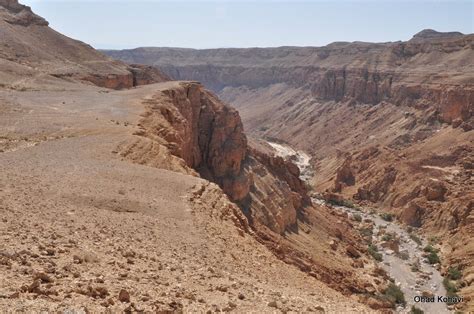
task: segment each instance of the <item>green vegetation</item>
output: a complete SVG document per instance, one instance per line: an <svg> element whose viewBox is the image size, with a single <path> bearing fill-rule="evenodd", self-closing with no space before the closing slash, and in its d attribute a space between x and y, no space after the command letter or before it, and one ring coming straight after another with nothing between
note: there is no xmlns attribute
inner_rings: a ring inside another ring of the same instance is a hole
<svg viewBox="0 0 474 314"><path fill-rule="evenodd" d="M403 260L408 260L409 258L409 253L407 252L401 252L397 254L398 257Z"/></svg>
<svg viewBox="0 0 474 314"><path fill-rule="evenodd" d="M440 259L437 253L433 251L434 252L430 252L427 257L427 260L429 264L436 264L440 263Z"/></svg>
<svg viewBox="0 0 474 314"><path fill-rule="evenodd" d="M371 237L373 234L373 232L371 228L363 228L359 230L361 235L364 237Z"/></svg>
<svg viewBox="0 0 474 314"><path fill-rule="evenodd" d="M387 233L383 235L382 238L383 241L389 241L393 239L394 239L394 238L393 234L389 233Z"/></svg>
<svg viewBox="0 0 474 314"><path fill-rule="evenodd" d="M395 304L404 305L406 304L404 294L398 286L393 283L390 283L387 289L385 290L384 295L389 301Z"/></svg>
<svg viewBox="0 0 474 314"><path fill-rule="evenodd" d="M410 314L424 314L424 311L420 309L415 306L412 306L411 309Z"/></svg>
<svg viewBox="0 0 474 314"><path fill-rule="evenodd" d="M435 236L432 237L431 236L429 240L430 244L437 244L439 242L439 238Z"/></svg>
<svg viewBox="0 0 474 314"><path fill-rule="evenodd" d="M459 267L449 267L448 272L448 278L452 280L457 280L461 278L462 277L462 273L461 272L458 268Z"/></svg>
<svg viewBox="0 0 474 314"><path fill-rule="evenodd" d="M361 222L362 220L362 216L359 214L354 214L353 217L354 220L358 222Z"/></svg>
<svg viewBox="0 0 474 314"><path fill-rule="evenodd" d="M410 233L410 239L411 239L416 243L419 245L423 244L422 243L421 239L415 234L414 233Z"/></svg>
<svg viewBox="0 0 474 314"><path fill-rule="evenodd" d="M434 253L432 252L437 253L439 252L437 251L440 251L435 248L430 244L426 246L425 246L423 250L425 251L423 252Z"/></svg>
<svg viewBox="0 0 474 314"><path fill-rule="evenodd" d="M393 214L387 213L381 213L380 216L383 220L390 222L393 221Z"/></svg>
<svg viewBox="0 0 474 314"><path fill-rule="evenodd" d="M412 263L411 270L412 272L416 272L420 271L420 265L418 263L414 263L413 265Z"/></svg>
<svg viewBox="0 0 474 314"><path fill-rule="evenodd" d="M343 199L342 200L332 199L327 202L329 203L336 206L342 206L354 209L359 210L359 209L352 201Z"/></svg>
<svg viewBox="0 0 474 314"><path fill-rule="evenodd" d="M449 278L444 278L443 280L443 284L447 292L447 296L450 297L457 297L459 296L455 293L459 291L458 290L455 284L448 279ZM453 303L449 303L447 304L451 304Z"/></svg>
<svg viewBox="0 0 474 314"><path fill-rule="evenodd" d="M382 261L382 254L378 252L378 248L374 245L373 244L369 244L368 249L368 253L377 261Z"/></svg>

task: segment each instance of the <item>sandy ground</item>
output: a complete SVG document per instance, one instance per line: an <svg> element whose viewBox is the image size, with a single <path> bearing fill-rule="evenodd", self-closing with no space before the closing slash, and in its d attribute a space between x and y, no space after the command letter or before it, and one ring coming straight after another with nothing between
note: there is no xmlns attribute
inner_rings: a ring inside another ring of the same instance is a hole
<svg viewBox="0 0 474 314"><path fill-rule="evenodd" d="M142 109L140 101L160 89L169 88L173 83L165 83L121 92L112 92L90 87L52 91L0 92L0 149L0 306L3 312L74 311L78 312L182 310L186 312L232 310L240 312L323 311L336 313L369 312L367 308L328 288L319 281L280 261L249 235L244 233L222 214L231 205L216 186L198 178L136 164L123 160L115 151L118 146L131 138ZM200 199L192 198L193 191L202 186L205 191Z"/></svg>

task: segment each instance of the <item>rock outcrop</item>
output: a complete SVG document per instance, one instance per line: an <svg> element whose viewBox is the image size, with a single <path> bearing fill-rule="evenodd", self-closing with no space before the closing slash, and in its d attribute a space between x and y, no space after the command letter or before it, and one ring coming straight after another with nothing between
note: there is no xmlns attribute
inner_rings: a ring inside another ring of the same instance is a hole
<svg viewBox="0 0 474 314"><path fill-rule="evenodd" d="M147 137L164 146L171 154L184 160L186 166L195 170L203 177L220 185L231 200L237 202L241 201L247 196L251 182L249 177L245 174L242 165L247 153L247 140L237 111L221 103L214 95L203 89L200 83L181 83L173 88L163 90L145 103L147 108L140 125L141 129L137 134Z"/></svg>
<svg viewBox="0 0 474 314"><path fill-rule="evenodd" d="M45 19L33 13L30 7L23 5L18 3L18 0L0 0L0 11L2 8L7 11L8 15L4 19L7 23L15 25L28 26L33 25L48 26L49 24Z"/></svg>
<svg viewBox="0 0 474 314"><path fill-rule="evenodd" d="M135 86L166 81L168 77L155 68L138 65L127 65L122 62L112 60L94 49L88 45L59 34L48 26L48 22L41 17L33 13L30 7L19 4L17 0L0 0L0 66L7 71L1 71L0 83L11 89L30 89L29 85L40 84L46 85L50 81L58 78L63 80L89 82L98 86L113 89L131 88ZM29 80L24 80L25 75L29 76Z"/></svg>

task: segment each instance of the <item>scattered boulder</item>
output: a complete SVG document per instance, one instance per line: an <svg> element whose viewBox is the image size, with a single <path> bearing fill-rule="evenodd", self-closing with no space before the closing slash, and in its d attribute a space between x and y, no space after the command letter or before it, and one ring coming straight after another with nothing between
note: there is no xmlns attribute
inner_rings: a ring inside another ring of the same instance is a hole
<svg viewBox="0 0 474 314"><path fill-rule="evenodd" d="M130 295L128 291L124 289L121 289L118 296L118 300L123 303L129 303L130 301Z"/></svg>
<svg viewBox="0 0 474 314"><path fill-rule="evenodd" d="M445 195L447 191L447 189L443 183L438 181L435 181L431 180L428 184L424 191L424 195L425 195L427 200L430 201L436 201L443 202L445 199Z"/></svg>
<svg viewBox="0 0 474 314"><path fill-rule="evenodd" d="M346 249L346 251L347 255L351 257L352 258L358 258L362 255L351 245L349 245Z"/></svg>

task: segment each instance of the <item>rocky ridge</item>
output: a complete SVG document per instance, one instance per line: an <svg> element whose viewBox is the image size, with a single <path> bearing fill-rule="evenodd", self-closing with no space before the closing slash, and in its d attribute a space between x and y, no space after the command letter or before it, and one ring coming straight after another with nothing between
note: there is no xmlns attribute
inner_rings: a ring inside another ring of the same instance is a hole
<svg viewBox="0 0 474 314"><path fill-rule="evenodd" d="M52 83L59 78L71 81L88 81L99 86L116 89L127 88L146 83L166 81L168 78L156 69L140 66L130 66L118 61L114 61L98 52L88 45L60 34L49 27L47 21L32 12L30 7L20 4L15 0L1 0L0 5L0 65L4 68L10 70L1 72L1 85L13 89L22 90L31 89L33 85L41 84L45 87L51 88Z"/></svg>

